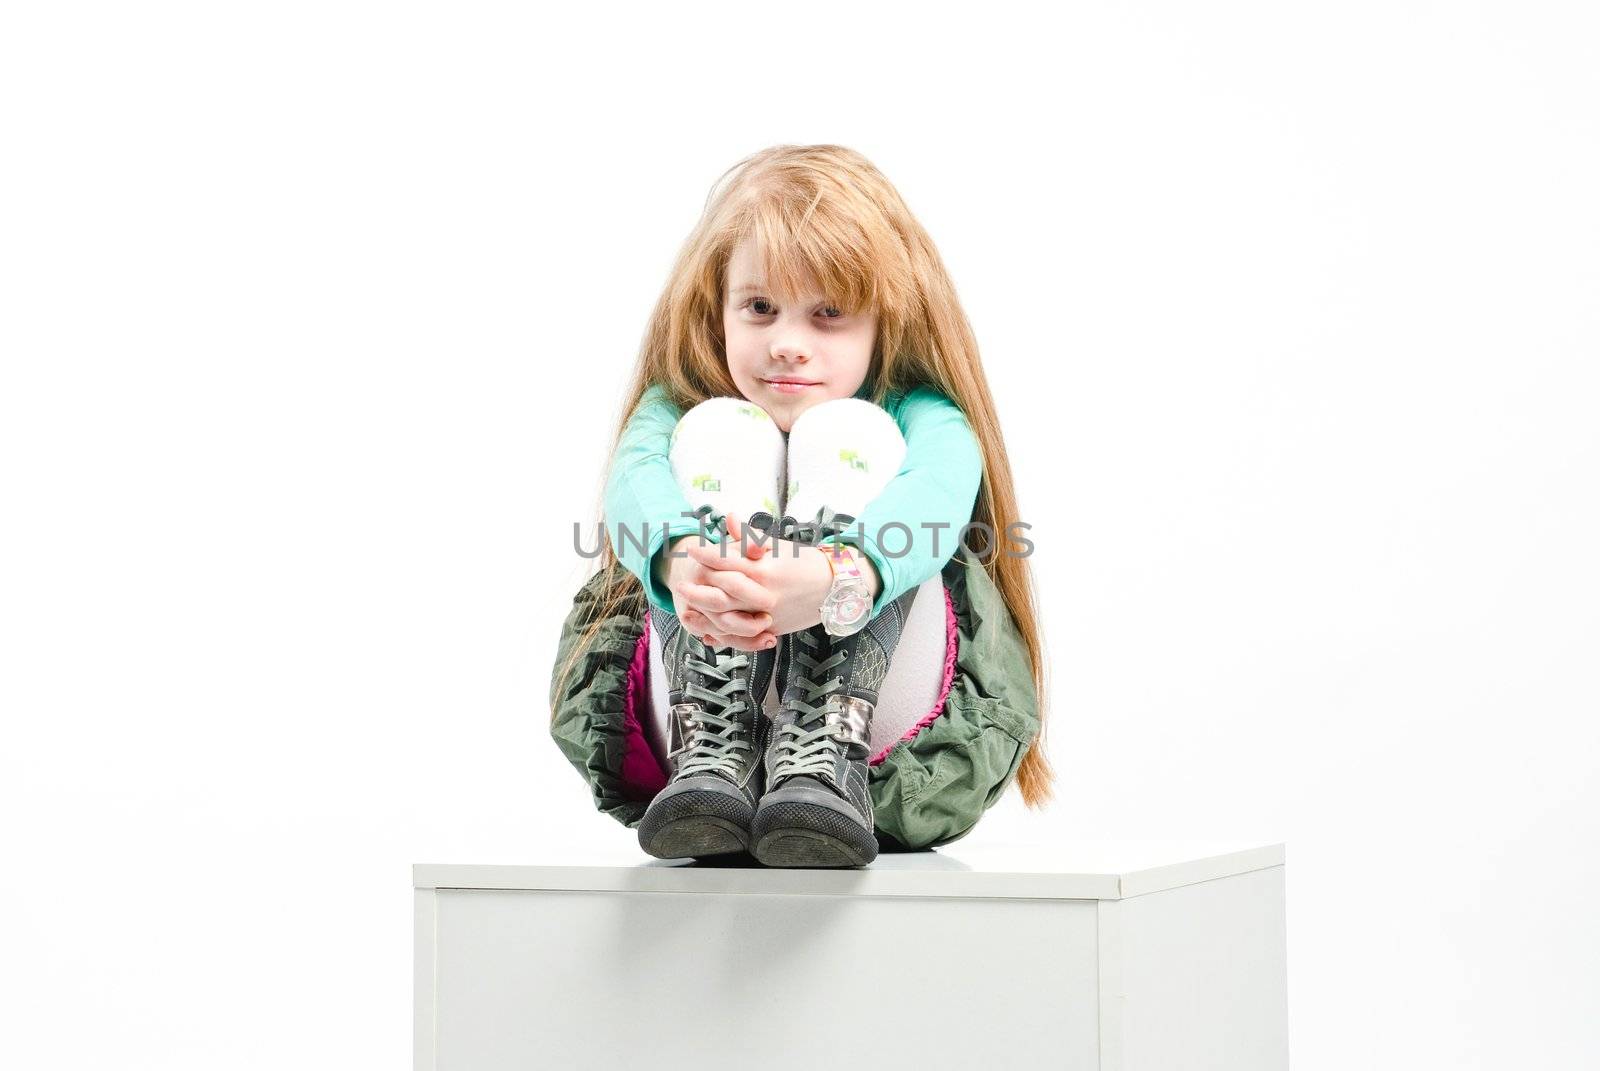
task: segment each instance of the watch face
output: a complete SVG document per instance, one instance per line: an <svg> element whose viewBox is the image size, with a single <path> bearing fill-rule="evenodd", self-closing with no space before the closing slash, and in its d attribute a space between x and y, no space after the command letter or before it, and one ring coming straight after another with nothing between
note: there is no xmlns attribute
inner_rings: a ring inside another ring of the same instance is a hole
<svg viewBox="0 0 1600 1071"><path fill-rule="evenodd" d="M838 624L843 625L853 624L865 615L870 606L867 600L858 596L849 596L839 602L836 608L834 616Z"/></svg>

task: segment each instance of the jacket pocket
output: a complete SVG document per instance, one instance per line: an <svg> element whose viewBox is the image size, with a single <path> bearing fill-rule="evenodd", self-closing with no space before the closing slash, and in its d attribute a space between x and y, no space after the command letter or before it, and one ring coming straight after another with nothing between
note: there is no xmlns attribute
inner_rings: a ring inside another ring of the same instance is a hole
<svg viewBox="0 0 1600 1071"><path fill-rule="evenodd" d="M870 786L880 839L889 839L889 847L918 850L949 843L969 833L987 809L997 802L1015 775L1027 745L1020 738L1030 720L989 698L977 696L958 679L951 689L944 712L913 739L894 749L874 771Z"/></svg>

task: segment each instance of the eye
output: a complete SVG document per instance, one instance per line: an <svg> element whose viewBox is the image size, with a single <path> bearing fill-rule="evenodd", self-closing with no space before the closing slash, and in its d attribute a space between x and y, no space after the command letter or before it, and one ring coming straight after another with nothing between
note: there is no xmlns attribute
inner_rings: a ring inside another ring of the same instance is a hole
<svg viewBox="0 0 1600 1071"><path fill-rule="evenodd" d="M770 303L766 298L751 298L746 304L750 309L758 315L768 315L770 312ZM758 306L768 306L768 308L758 308Z"/></svg>
<svg viewBox="0 0 1600 1071"><path fill-rule="evenodd" d="M836 307L830 305L824 307L823 312L825 315L831 313L827 318L840 318L844 316L844 313Z"/></svg>

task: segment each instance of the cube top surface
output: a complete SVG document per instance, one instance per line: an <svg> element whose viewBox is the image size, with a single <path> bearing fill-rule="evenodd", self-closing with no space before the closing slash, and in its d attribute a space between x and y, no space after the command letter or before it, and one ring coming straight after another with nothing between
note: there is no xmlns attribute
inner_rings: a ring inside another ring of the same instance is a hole
<svg viewBox="0 0 1600 1071"><path fill-rule="evenodd" d="M420 889L463 889L795 895L1116 900L1280 865L1286 861L1282 843L1230 842L1067 841L1052 843L956 843L933 852L881 854L868 868L832 870L768 869L741 855L728 861L654 860L635 850L599 850L526 864L414 864L413 886Z"/></svg>

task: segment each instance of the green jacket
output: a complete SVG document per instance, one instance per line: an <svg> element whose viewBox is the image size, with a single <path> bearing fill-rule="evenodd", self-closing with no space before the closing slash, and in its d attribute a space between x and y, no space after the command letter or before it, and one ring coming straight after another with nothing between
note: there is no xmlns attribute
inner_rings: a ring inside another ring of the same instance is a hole
<svg viewBox="0 0 1600 1071"><path fill-rule="evenodd" d="M870 771L870 790L879 842L883 850L918 850L948 843L965 835L1008 786L1039 729L1037 697L1025 645L998 591L982 566L963 545L943 568L941 578L957 620L955 666L949 690L939 713L908 740L899 741ZM560 695L556 691L558 674L587 624L595 619L605 574L597 572L577 593L561 634L551 682L552 738L590 787L597 808L633 829L666 779L642 734L641 660L648 656L644 615L649 605L639 586L624 600L620 612L604 620L592 644L575 665Z"/></svg>

